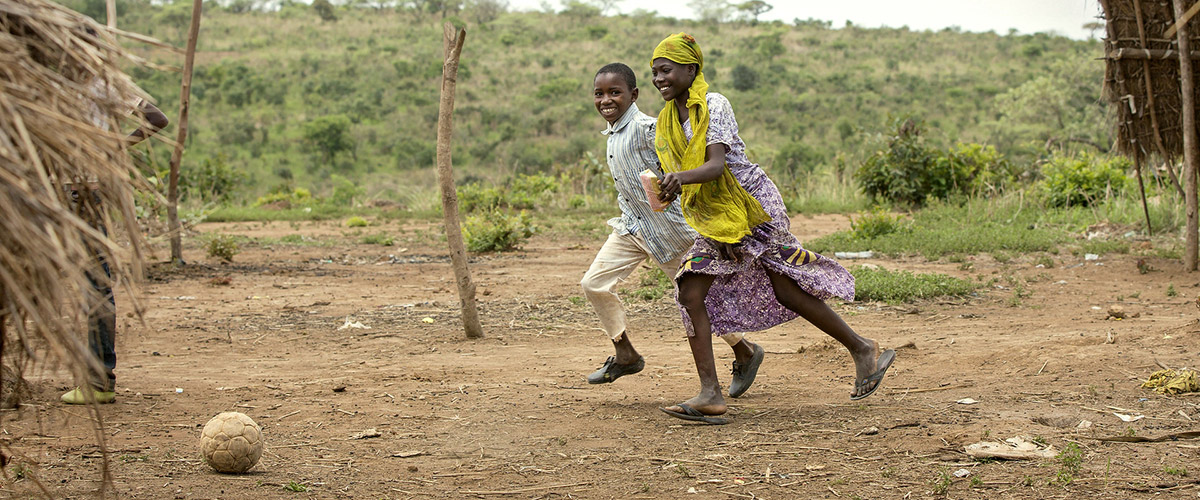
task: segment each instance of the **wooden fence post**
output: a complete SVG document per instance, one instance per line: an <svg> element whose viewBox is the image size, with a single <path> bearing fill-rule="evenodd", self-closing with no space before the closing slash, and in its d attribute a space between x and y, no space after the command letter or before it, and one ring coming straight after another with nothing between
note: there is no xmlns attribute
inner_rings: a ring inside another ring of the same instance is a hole
<svg viewBox="0 0 1200 500"><path fill-rule="evenodd" d="M202 0L193 0L193 5L191 23L189 29L184 68L182 77L181 100L176 141L169 165L170 171L169 175L167 212L170 237L171 261L178 264L183 263L182 255L181 228L178 217L178 205L179 199L178 186L180 165L187 134L187 130L191 83L194 59L202 10Z"/></svg>
<svg viewBox="0 0 1200 500"><path fill-rule="evenodd" d="M466 34L465 29L458 29L456 35L452 25L447 22L444 26L444 44L445 54L438 120L436 156L438 181L440 186L446 236L461 305L463 324L467 338L483 338L483 333L476 306L475 289L467 263L458 214L458 202L453 179L451 156L452 117L459 60Z"/></svg>
<svg viewBox="0 0 1200 500"><path fill-rule="evenodd" d="M1198 243L1197 192L1197 163L1200 159L1200 148L1197 143L1195 116L1195 76L1191 57L1180 57L1180 74L1181 82L1185 170L1184 174L1186 199L1186 229L1185 268L1189 271L1197 271ZM1178 48L1181 54L1190 54L1190 32L1186 21L1179 24L1177 35ZM1173 0L1174 16L1178 20L1184 20L1184 0Z"/></svg>

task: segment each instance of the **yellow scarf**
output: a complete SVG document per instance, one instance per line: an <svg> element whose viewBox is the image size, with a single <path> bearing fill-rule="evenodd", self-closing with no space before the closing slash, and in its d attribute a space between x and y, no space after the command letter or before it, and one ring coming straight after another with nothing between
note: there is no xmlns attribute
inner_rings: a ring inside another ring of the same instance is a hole
<svg viewBox="0 0 1200 500"><path fill-rule="evenodd" d="M688 142L679 119L679 112L674 102L667 102L657 119L655 147L664 171L669 173L690 170L704 164L709 122L709 112L706 100L708 85L703 76L703 56L694 38L684 32L666 37L654 50L652 59L665 58L680 64L696 64L700 67L689 90L687 105L693 139ZM749 234L751 228L771 219L759 202L748 194L726 166L719 178L700 184L687 184L682 187L681 208L687 222L703 236L720 242L736 243Z"/></svg>

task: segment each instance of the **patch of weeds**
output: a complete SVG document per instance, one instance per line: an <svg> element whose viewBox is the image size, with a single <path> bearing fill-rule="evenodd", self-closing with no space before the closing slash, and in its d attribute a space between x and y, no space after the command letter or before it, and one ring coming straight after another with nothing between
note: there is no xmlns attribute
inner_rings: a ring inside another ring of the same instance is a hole
<svg viewBox="0 0 1200 500"><path fill-rule="evenodd" d="M648 482L643 482L641 488L641 493L648 493L650 490L650 486Z"/></svg>
<svg viewBox="0 0 1200 500"><path fill-rule="evenodd" d="M586 298L579 296L571 296L567 299L572 305L577 306L583 306L586 302Z"/></svg>
<svg viewBox="0 0 1200 500"><path fill-rule="evenodd" d="M1169 283L1165 293L1167 297L1176 297L1178 294L1173 284L1174 283Z"/></svg>
<svg viewBox="0 0 1200 500"><path fill-rule="evenodd" d="M295 481L291 481L282 487L287 491L297 492L305 492L309 490L308 486Z"/></svg>
<svg viewBox="0 0 1200 500"><path fill-rule="evenodd" d="M995 251L991 253L994 260L1002 264L1006 264L1012 261L1012 255L1007 252L1001 251Z"/></svg>
<svg viewBox="0 0 1200 500"><path fill-rule="evenodd" d="M124 454L119 456L119 460L125 463L136 462L145 462L149 461L149 457L143 454L137 455Z"/></svg>
<svg viewBox="0 0 1200 500"><path fill-rule="evenodd" d="M977 476L973 477L972 477L969 483L970 487L974 488L979 487L983 485L983 482L981 478Z"/></svg>
<svg viewBox="0 0 1200 500"><path fill-rule="evenodd" d="M675 469L677 473L686 478L690 478L694 477L690 472L685 465L681 464L674 464L676 465Z"/></svg>
<svg viewBox="0 0 1200 500"><path fill-rule="evenodd" d="M1138 292L1130 293L1129 298L1134 299L1138 299L1140 296L1140 291Z"/></svg>
<svg viewBox="0 0 1200 500"><path fill-rule="evenodd" d="M1047 269L1054 268L1055 264L1054 260L1050 256L1044 255L1036 259L1035 266L1039 265Z"/></svg>
<svg viewBox="0 0 1200 500"><path fill-rule="evenodd" d="M884 478L890 478L894 476L895 474L895 469L892 467L888 467L880 474Z"/></svg>
<svg viewBox="0 0 1200 500"><path fill-rule="evenodd" d="M463 236L468 250L474 252L512 251L518 248L536 232L531 219L526 212L522 211L518 214L511 215L500 210L491 210L478 214L471 214L462 225Z"/></svg>
<svg viewBox="0 0 1200 500"><path fill-rule="evenodd" d="M947 493L953 481L951 474L947 469L942 469L935 478L930 481L933 495L943 495Z"/></svg>
<svg viewBox="0 0 1200 500"><path fill-rule="evenodd" d="M951 263L963 263L966 261L965 257L961 254L955 253L947 257L947 261Z"/></svg>
<svg viewBox="0 0 1200 500"><path fill-rule="evenodd" d="M1064 487L1070 484L1080 472L1083 458L1083 450L1075 443L1070 441L1057 458L1059 464L1059 468L1052 483L1057 484Z"/></svg>
<svg viewBox="0 0 1200 500"><path fill-rule="evenodd" d="M959 270L964 271L969 271L973 270L974 264L971 262L962 262L958 267Z"/></svg>
<svg viewBox="0 0 1200 500"><path fill-rule="evenodd" d="M841 485L848 484L848 479L844 478L839 478L830 482L831 487L832 486L837 486Z"/></svg>
<svg viewBox="0 0 1200 500"><path fill-rule="evenodd" d="M232 262L233 258L240 250L237 242L234 236L218 234L211 237L208 241L205 247L208 256L218 258L226 262Z"/></svg>
<svg viewBox="0 0 1200 500"><path fill-rule="evenodd" d="M1018 307L1022 305L1024 299L1032 295L1032 292L1028 290L1023 282L1017 281L1012 287L1012 294L1007 300L1007 305L1010 307Z"/></svg>
<svg viewBox="0 0 1200 500"><path fill-rule="evenodd" d="M358 216L352 216L345 221L345 225L348 227L367 227L370 223L362 217Z"/></svg>
<svg viewBox="0 0 1200 500"><path fill-rule="evenodd" d="M1131 426L1124 431L1124 435L1131 437L1136 437L1137 432L1135 428Z"/></svg>
<svg viewBox="0 0 1200 500"><path fill-rule="evenodd" d="M26 478L32 475L32 471L26 464L22 463L17 463L10 468L11 472L12 472L14 481L18 481Z"/></svg>
<svg viewBox="0 0 1200 500"><path fill-rule="evenodd" d="M890 271L880 268L856 267L850 271L856 280L856 299L866 301L879 301L895 304L916 300L947 296L961 296L970 294L979 286L975 283L941 274L917 274L907 271Z"/></svg>
<svg viewBox="0 0 1200 500"><path fill-rule="evenodd" d="M653 267L649 271L642 274L637 287L627 291L629 296L645 301L656 301L673 292L674 286L672 278L668 276L659 267Z"/></svg>
<svg viewBox="0 0 1200 500"><path fill-rule="evenodd" d="M1171 475L1183 477L1188 476L1188 472L1186 468L1177 468L1169 466L1164 466L1164 473Z"/></svg>
<svg viewBox="0 0 1200 500"><path fill-rule="evenodd" d="M278 240L282 243L291 244L302 244L305 240L304 236L300 234L290 234L282 237Z"/></svg>
<svg viewBox="0 0 1200 500"><path fill-rule="evenodd" d="M1129 243L1124 241L1113 241L1094 239L1083 242L1082 247L1083 252L1086 253L1101 255L1114 253L1121 254L1128 254L1130 250Z"/></svg>
<svg viewBox="0 0 1200 500"><path fill-rule="evenodd" d="M1026 486L1027 487L1032 487L1034 483L1034 479L1030 476L1025 476L1023 480L1022 481L1022 485Z"/></svg>
<svg viewBox="0 0 1200 500"><path fill-rule="evenodd" d="M851 236L856 239L866 240L894 233L904 228L901 217L892 215L882 207L876 207L868 212L860 212L857 217L851 219Z"/></svg>
<svg viewBox="0 0 1200 500"><path fill-rule="evenodd" d="M1164 259L1177 260L1182 259L1182 251L1177 247L1173 246L1169 248L1156 248L1153 253L1156 256Z"/></svg>
<svg viewBox="0 0 1200 500"><path fill-rule="evenodd" d="M1046 446L1047 442L1045 438L1041 436L1035 436L1030 440L1034 443L1040 446Z"/></svg>
<svg viewBox="0 0 1200 500"><path fill-rule="evenodd" d="M385 246L392 246L394 243L394 238L383 232L377 233L378 234L365 235L359 239L360 243Z"/></svg>

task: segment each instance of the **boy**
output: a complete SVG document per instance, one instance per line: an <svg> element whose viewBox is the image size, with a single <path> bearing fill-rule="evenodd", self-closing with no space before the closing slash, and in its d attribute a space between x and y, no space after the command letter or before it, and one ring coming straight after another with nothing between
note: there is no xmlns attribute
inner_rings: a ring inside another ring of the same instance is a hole
<svg viewBox="0 0 1200 500"><path fill-rule="evenodd" d="M636 105L638 92L635 73L625 64L613 63L600 68L594 79L594 101L596 109L609 125L602 133L607 136L607 160L617 191L621 215L608 221L613 230L581 281L585 295L598 315L601 325L614 344L615 351L598 370L587 377L589 384L611 383L621 376L640 372L644 367L644 359L634 348L628 336L623 305L614 290L618 282L626 278L649 257L669 276L674 277L679 268L681 254L693 246L697 233L685 223L677 200L662 212L652 211L639 178L639 173L648 168L662 176L654 146L656 119L643 114ZM762 347L744 339L741 333L722 336L733 349L735 356L730 396L739 397L750 387L764 356Z"/></svg>
<svg viewBox="0 0 1200 500"><path fill-rule="evenodd" d="M89 347L97 365L103 367L103 373L92 373L92 379L87 387L80 386L62 395L61 400L68 404L111 403L115 401L115 375L113 371L116 364L115 341L116 314L110 267L96 251L96 261L92 270L86 273L94 292L89 296L88 327ZM145 124L127 136L126 141L127 146L135 145L167 126L169 121L165 114L153 104L139 98L132 102L125 103L127 116L137 112L145 118ZM106 101L117 97L106 83L97 79L89 84L90 97L97 101ZM102 113L99 106L94 106L91 113L93 125L102 130L110 130L110 118ZM78 196L91 194L99 205L99 196L90 185L83 189L76 189L68 184L73 199L78 203ZM82 212L92 226L106 233L98 214ZM99 37L93 28L86 27L87 34L93 38Z"/></svg>

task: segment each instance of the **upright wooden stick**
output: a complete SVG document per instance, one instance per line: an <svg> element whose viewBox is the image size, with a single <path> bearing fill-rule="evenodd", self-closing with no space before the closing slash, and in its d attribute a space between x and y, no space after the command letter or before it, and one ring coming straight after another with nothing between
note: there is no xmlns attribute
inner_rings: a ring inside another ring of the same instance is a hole
<svg viewBox="0 0 1200 500"><path fill-rule="evenodd" d="M106 24L108 28L116 28L116 11L115 0L106 0Z"/></svg>
<svg viewBox="0 0 1200 500"><path fill-rule="evenodd" d="M1154 137L1155 144L1167 170L1169 178L1182 199L1186 196L1170 161L1171 156L1167 154L1162 138L1156 112L1154 88L1152 84L1149 60L1142 60L1144 80L1147 91L1147 106L1149 110ZM1139 33L1140 48L1148 50L1140 0L1134 0L1135 16ZM1110 32L1110 39L1116 41L1115 30L1110 19L1106 19L1106 25ZM1111 18L1106 4L1105 7L1106 16Z"/></svg>
<svg viewBox="0 0 1200 500"><path fill-rule="evenodd" d="M483 338L476 305L475 289L467 263L458 214L458 202L453 180L451 156L452 117L459 60L465 37L465 29L459 29L456 36L453 26L447 22L444 26L444 43L445 55L437 131L437 175L440 186L446 236L460 299L464 329L468 338Z"/></svg>
<svg viewBox="0 0 1200 500"><path fill-rule="evenodd" d="M1184 174L1187 205L1186 214L1186 234L1185 267L1190 271L1197 271L1198 241L1197 196L1197 163L1200 159L1200 147L1197 143L1195 116L1195 75L1190 57L1180 57L1180 73L1181 81L1185 170ZM1180 53L1190 54L1188 22L1178 22L1177 42ZM1184 0L1173 0L1174 16L1178 20L1184 20Z"/></svg>
<svg viewBox="0 0 1200 500"><path fill-rule="evenodd" d="M192 15L185 55L185 63L182 78L181 99L176 142L170 161L167 214L170 234L171 260L175 263L183 263L181 237L181 228L178 217L178 203L179 199L178 184L180 165L187 133L191 81L192 77L194 58L202 11L202 0L193 0Z"/></svg>

